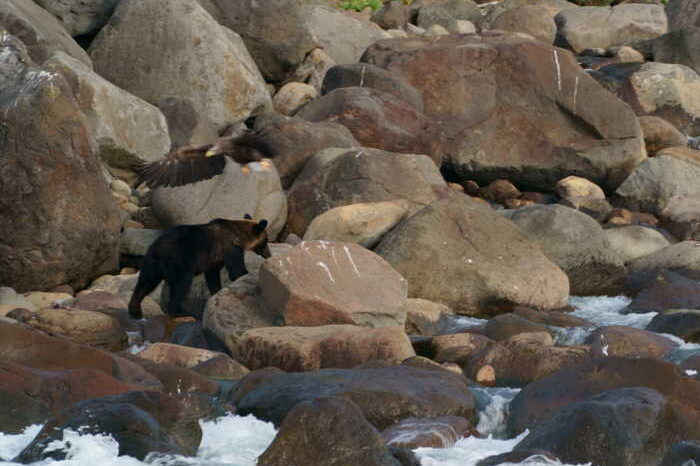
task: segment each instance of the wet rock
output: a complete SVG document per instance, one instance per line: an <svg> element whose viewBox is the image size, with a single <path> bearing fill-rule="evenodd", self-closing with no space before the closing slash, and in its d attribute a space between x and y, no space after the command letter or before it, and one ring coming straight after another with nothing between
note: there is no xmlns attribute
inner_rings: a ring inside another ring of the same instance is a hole
<svg viewBox="0 0 700 466"><path fill-rule="evenodd" d="M548 326L552 326L564 328L582 327L586 328L594 325L584 319L565 313L567 312L547 311L539 311L534 309L523 307L519 307L514 309L513 313L517 316L524 318L532 322L543 324Z"/></svg>
<svg viewBox="0 0 700 466"><path fill-rule="evenodd" d="M557 462L557 458L552 454L543 450L524 450L513 451L497 455L490 456L477 462L475 466L495 466L507 464L517 464L529 459L540 459L544 461L552 460Z"/></svg>
<svg viewBox="0 0 700 466"><path fill-rule="evenodd" d="M127 345L127 336L118 321L107 315L99 312L74 309L43 309L35 313L30 325L51 335L65 336L80 343L112 351L119 351L125 349Z"/></svg>
<svg viewBox="0 0 700 466"><path fill-rule="evenodd" d="M409 340L401 327L395 326L372 329L351 325L324 325L312 327L271 327L248 330L239 340L233 353L235 358L253 370L268 367L276 367L286 371L296 372L311 371L327 368L351 368L369 361L380 361L390 364L396 364L415 354Z"/></svg>
<svg viewBox="0 0 700 466"><path fill-rule="evenodd" d="M400 153L423 154L429 155L439 166L441 160L441 152L442 137L439 127L410 103L400 99L392 94L368 87L341 87L333 90L305 106L297 115L312 122L335 121L347 127L362 146Z"/></svg>
<svg viewBox="0 0 700 466"><path fill-rule="evenodd" d="M313 219L304 235L305 241L320 240L339 242L350 242L357 243L369 249L377 245L383 236L407 216L410 206L408 202L403 200L369 203L360 203L337 207L324 212L317 217Z"/></svg>
<svg viewBox="0 0 700 466"><path fill-rule="evenodd" d="M495 341L482 335L466 333L444 335L434 337L431 341L432 352L435 354L434 358L436 362L443 363L449 362L464 366L468 363L471 357L480 352L495 345Z"/></svg>
<svg viewBox="0 0 700 466"><path fill-rule="evenodd" d="M565 407L551 418L533 428L530 434L517 445L516 449L542 449L550 451L563 461L569 463L578 463L589 461L599 464L639 465L657 466L667 450L678 438L689 434L683 425L682 415L674 409L670 401L661 393L649 388L635 387L611 390Z"/></svg>
<svg viewBox="0 0 700 466"><path fill-rule="evenodd" d="M700 124L697 119L700 114L700 105L694 97L700 87L700 76L692 69L683 65L649 62L644 63L632 63L614 64L603 67L592 73L593 77L627 103L638 116L651 115L663 118L684 134L697 134L700 130ZM663 81L663 86L656 85Z"/></svg>
<svg viewBox="0 0 700 466"><path fill-rule="evenodd" d="M557 27L549 11L546 7L538 5L525 5L517 7L511 8L498 15L491 23L491 29L497 29L514 32L529 34L537 40L549 45L553 44L557 33Z"/></svg>
<svg viewBox="0 0 700 466"><path fill-rule="evenodd" d="M678 336L687 342L700 343L700 310L671 309L667 309L655 316L647 327L647 330L660 333L666 333Z"/></svg>
<svg viewBox="0 0 700 466"><path fill-rule="evenodd" d="M381 435L388 445L411 450L418 448L450 448L461 438L475 435L475 429L465 418L453 416L430 418L407 418L382 431Z"/></svg>
<svg viewBox="0 0 700 466"><path fill-rule="evenodd" d="M318 97L318 92L316 88L306 83L291 82L284 85L275 95L272 100L273 106L278 113L289 116L295 114L301 108L309 102Z"/></svg>
<svg viewBox="0 0 700 466"><path fill-rule="evenodd" d="M399 462L394 458L376 429L366 419L358 406L350 400L333 396L318 398L300 403L290 411L281 426L276 438L258 460L259 466L285 466L291 464L327 464L331 465L352 464L372 466L398 466Z"/></svg>
<svg viewBox="0 0 700 466"><path fill-rule="evenodd" d="M669 309L691 309L700 308L700 292L698 280L686 278L685 276L668 270L661 270L650 283L641 290L633 300L628 307L629 311L638 313L651 312L660 312Z"/></svg>
<svg viewBox="0 0 700 466"><path fill-rule="evenodd" d="M491 339L498 341L505 340L513 336L523 333L532 333L541 332L552 333L548 326L540 323L536 323L531 321L526 318L516 314L509 313L499 315L490 319L487 323L484 329L484 334Z"/></svg>
<svg viewBox="0 0 700 466"><path fill-rule="evenodd" d="M4 122L3 136L0 140L3 168L0 181L0 237L4 238L0 260L0 282L21 292L50 289L62 283L83 287L96 276L117 268L120 213L101 172L89 134L88 125L66 81L61 75L39 69L32 64L21 43L6 34L0 38L0 108ZM0 9L15 8L15 0L3 3ZM21 5L41 9L30 1L22 0ZM47 31L43 37L51 37Z"/></svg>
<svg viewBox="0 0 700 466"><path fill-rule="evenodd" d="M615 251L622 259L623 263L626 265L635 260L652 254L670 245L670 243L666 237L657 230L647 227L630 225L617 228L612 228L604 230L604 234L610 245L611 250Z"/></svg>
<svg viewBox="0 0 700 466"><path fill-rule="evenodd" d="M63 51L91 67L91 60L82 48L73 40L56 17L40 6L41 2L35 2L28 0L6 0L0 7L0 29L16 37L26 45L31 59L39 64L47 59L56 51Z"/></svg>
<svg viewBox="0 0 700 466"><path fill-rule="evenodd" d="M514 306L523 305L544 309L554 309L562 306L568 295L568 281L560 269L552 264L537 247L533 246L515 226L482 203L464 196L457 195L451 199L437 201L402 222L385 237L375 250L405 277L409 284L409 297L422 298L449 305L456 313L466 314L506 312Z"/></svg>
<svg viewBox="0 0 700 466"><path fill-rule="evenodd" d="M381 67L405 80L421 92L424 100L424 114L438 122L447 139L444 147L446 167L461 181L473 180L483 186L497 179L509 179L522 190L551 191L558 180L573 174L587 178L607 190L615 189L645 156L641 131L632 111L620 101L614 99L580 69L572 54L544 44L503 32L485 32L480 35L470 35L382 40L369 47L362 60ZM596 130L596 137L576 123L580 118ZM537 118L532 112L533 107L538 109Z"/></svg>
<svg viewBox="0 0 700 466"><path fill-rule="evenodd" d="M685 146L687 142L687 137L667 121L657 116L641 116L639 122L643 133L648 154L652 156L664 149L679 146Z"/></svg>
<svg viewBox="0 0 700 466"><path fill-rule="evenodd" d="M0 430L5 433L19 433L29 425L42 424L52 415L56 414L77 402L89 399L132 391L133 387L118 381L105 373L94 369L75 369L57 372L34 369L25 366L9 363L0 363L0 395L3 401L0 411Z"/></svg>
<svg viewBox="0 0 700 466"><path fill-rule="evenodd" d="M585 343L591 346L591 355L596 357L605 356L617 356L635 358L648 358L661 359L670 351L679 346L676 342L652 332L625 326L605 326L597 329L590 334Z"/></svg>
<svg viewBox="0 0 700 466"><path fill-rule="evenodd" d="M647 387L658 391L668 398L670 402L684 413L688 425L697 425L700 420L700 382L684 377L679 367L669 363L647 358L626 358L611 356L589 360L574 367L559 371L524 388L511 403L508 424L510 433L521 432L525 429L534 427L540 422L549 418L564 407L612 389L627 387Z"/></svg>
<svg viewBox="0 0 700 466"><path fill-rule="evenodd" d="M353 243L330 243L321 241L303 242L284 255L266 261L261 270L259 282L263 299L270 310L284 317L285 324L303 326L333 324L351 324L375 327L398 325L403 327L405 320L405 310L402 305L406 297L406 282L392 267L379 256Z"/></svg>
<svg viewBox="0 0 700 466"><path fill-rule="evenodd" d="M361 145L355 139L347 128L336 122L317 122L313 123L298 117L287 117L273 113L269 113L256 118L255 123L256 129L264 128L270 131L266 141L270 149L276 156L273 161L280 175L283 188L288 189L299 174L308 160L321 150L332 147L341 148L359 147Z"/></svg>
<svg viewBox="0 0 700 466"><path fill-rule="evenodd" d="M622 289L626 270L621 258L612 251L602 228L597 222L588 216L573 209L558 205L549 205L545 206L528 206L515 211L510 217L513 222L522 229L531 241L540 245L546 256L564 270L569 278L572 294L581 296L590 295L618 294Z"/></svg>
<svg viewBox="0 0 700 466"><path fill-rule="evenodd" d="M288 412L299 403L325 396L340 396L354 401L372 425L379 429L384 429L407 417L432 417L454 415L473 421L475 413L474 399L466 384L466 379L443 369L431 369L411 367L403 365L371 369L326 369L314 372L296 373L264 373L252 372L244 378L232 394L230 400L237 408L240 415L253 414L258 418L280 424Z"/></svg>
<svg viewBox="0 0 700 466"><path fill-rule="evenodd" d="M684 196L673 196L668 201L665 208L660 213L660 223L661 227L667 230L676 238L680 240L700 240L700 199Z"/></svg>
<svg viewBox="0 0 700 466"><path fill-rule="evenodd" d="M50 458L58 460L66 458L66 451L59 449L53 450L45 448L52 442L65 440L65 429L91 434L109 434L119 443L119 456L129 456L142 460L151 452L187 455L195 455L203 434L197 420L215 412L210 401L193 397L174 396L153 392L132 392L126 394L103 397L78 403L49 420L37 437L18 455L17 460L28 463Z"/></svg>
<svg viewBox="0 0 700 466"><path fill-rule="evenodd" d="M399 99L409 103L419 112L423 112L423 100L419 91L403 79L392 74L380 67L365 63L344 65L337 65L329 69L324 78L322 93L327 94L338 88L353 87L367 87L390 94Z"/></svg>
<svg viewBox="0 0 700 466"><path fill-rule="evenodd" d="M288 227L292 233L303 235L313 219L332 208L351 204L403 200L409 201L411 213L438 199L438 194L446 192L447 186L435 164L425 155L400 154L365 148L348 150L333 149L320 152L310 159L290 190L288 196L289 210Z"/></svg>
<svg viewBox="0 0 700 466"><path fill-rule="evenodd" d="M173 3L168 0L147 1L122 0L108 23L91 44L89 51L97 73L117 86L153 104L173 95L190 99L197 113L205 114L216 129L222 129L229 123L242 120L253 114L271 106L270 97L259 72L239 35L221 26L194 0L187 0ZM163 30L177 30L181 32L175 41L159 33ZM115 66L115 63L141 61L149 66L129 67ZM212 80L210 75L222 76L226 79Z"/></svg>

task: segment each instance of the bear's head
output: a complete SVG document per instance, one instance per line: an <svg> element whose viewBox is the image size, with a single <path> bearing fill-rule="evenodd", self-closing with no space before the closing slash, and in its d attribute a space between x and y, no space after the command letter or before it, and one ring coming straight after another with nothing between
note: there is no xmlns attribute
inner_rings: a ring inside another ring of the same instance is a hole
<svg viewBox="0 0 700 466"><path fill-rule="evenodd" d="M264 219L257 221L253 220L249 214L246 214L242 220L217 219L217 223L221 224L231 235L235 240L237 245L246 250L252 251L265 258L269 258L271 254L268 247L268 239L266 229L268 225L268 221Z"/></svg>

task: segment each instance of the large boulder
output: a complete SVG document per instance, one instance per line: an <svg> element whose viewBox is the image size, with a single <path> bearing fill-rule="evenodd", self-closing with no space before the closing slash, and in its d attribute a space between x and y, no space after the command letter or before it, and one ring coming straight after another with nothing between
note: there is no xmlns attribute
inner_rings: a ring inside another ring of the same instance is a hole
<svg viewBox="0 0 700 466"><path fill-rule="evenodd" d="M669 30L674 31L689 26L700 27L700 12L697 0L673 0L668 3L666 11L668 18L669 26Z"/></svg>
<svg viewBox="0 0 700 466"><path fill-rule="evenodd" d="M471 0L443 0L435 2L431 2L421 7L418 11L416 24L420 27L426 29L434 25L439 25L451 32L457 32L457 21L464 20L476 22L481 18L482 14L477 4Z"/></svg>
<svg viewBox="0 0 700 466"><path fill-rule="evenodd" d="M0 140L0 227L0 282L21 292L48 289L67 283L80 287L87 285L92 278L117 268L119 230L121 222L120 211L103 177L90 136L88 124L67 82L61 75L39 69L33 65L22 44L10 36L0 36L0 112L3 116L3 136Z"/></svg>
<svg viewBox="0 0 700 466"><path fill-rule="evenodd" d="M651 115L658 116L666 120L682 132L689 135L700 135L700 76L691 68L684 65L650 62L643 63L630 63L614 64L603 67L591 73L594 78L628 104L637 115Z"/></svg>
<svg viewBox="0 0 700 466"><path fill-rule="evenodd" d="M309 161L291 188L288 195L289 209L288 227L290 232L303 236L312 220L319 215L335 207L353 204L385 201L406 200L409 204L411 213L437 200L439 195L447 192L447 185L433 162L426 155L399 154L372 149L357 149L349 150L329 150L320 152Z"/></svg>
<svg viewBox="0 0 700 466"><path fill-rule="evenodd" d="M700 249L695 241L684 241L669 246L645 257L632 261L628 267L629 273L627 286L632 292L637 293L646 288L650 288L664 269L670 270L692 280L700 280Z"/></svg>
<svg viewBox="0 0 700 466"><path fill-rule="evenodd" d="M654 317L646 329L653 332L667 333L678 336L687 342L696 343L700 343L700 310L667 309Z"/></svg>
<svg viewBox="0 0 700 466"><path fill-rule="evenodd" d="M324 5L319 5L317 1L295 0L273 0L262 2L255 0L200 0L201 5L223 25L240 34L263 75L268 81L280 82L302 64L307 56L319 46L338 64L347 64L357 62L364 49L373 42L389 36L375 24L357 19Z"/></svg>
<svg viewBox="0 0 700 466"><path fill-rule="evenodd" d="M100 160L118 168L130 168L135 161L154 161L159 159L170 150L171 143L165 118L159 109L119 88L92 71L88 66L62 52L57 52L43 65L49 70L62 74L70 84L81 110L86 115L91 137L97 142Z"/></svg>
<svg viewBox="0 0 700 466"><path fill-rule="evenodd" d="M664 211L674 196L684 196L692 198L700 197L700 186L696 181L700 175L700 161L685 160L666 153L670 148L658 153L656 157L650 158L644 161L617 190L616 194L628 205L657 215Z"/></svg>
<svg viewBox="0 0 700 466"><path fill-rule="evenodd" d="M39 64L50 57L56 51L63 51L91 67L91 61L87 54L71 37L57 18L31 0L5 0L0 7L0 29L20 39L27 47L30 57Z"/></svg>
<svg viewBox="0 0 700 466"><path fill-rule="evenodd" d="M91 45L89 51L97 73L121 88L153 104L169 97L189 98L198 113L205 114L215 128L222 129L230 123L243 120L254 113L271 106L271 100L263 79L240 37L232 31L221 26L194 0L173 1L167 0L122 0L107 25L100 32ZM118 63L140 63L131 67L119 66ZM172 37L162 31L178 31L177 35Z"/></svg>
<svg viewBox="0 0 700 466"><path fill-rule="evenodd" d="M626 269L620 256L612 249L601 226L589 216L570 208L560 205L537 205L520 208L509 217L527 236L533 242L539 245L547 257L560 267L568 275L572 295L616 295L622 290Z"/></svg>
<svg viewBox="0 0 700 466"><path fill-rule="evenodd" d="M51 13L58 18L65 28L72 36L76 36L88 34L96 32L106 24L120 0L92 0L88 2L81 0L33 0L39 5Z"/></svg>
<svg viewBox="0 0 700 466"><path fill-rule="evenodd" d="M280 175L283 188L288 189L302 170L308 160L316 153L327 148L340 148L361 147L350 131L342 125L336 122L321 122L313 123L298 117L288 117L270 112L255 119L255 128L266 130L266 144L275 155L273 162Z"/></svg>
<svg viewBox="0 0 700 466"><path fill-rule="evenodd" d="M671 124L662 118L655 116L640 116L639 122L643 132L647 151L649 156L653 156L661 150L672 147L683 146L687 144L688 140L687 136L682 133Z"/></svg>
<svg viewBox="0 0 700 466"><path fill-rule="evenodd" d="M662 5L652 4L624 4L611 7L587 7L568 9L560 12L555 19L557 23L559 35L563 43L567 45L578 54L586 49L603 48L649 39L653 39L666 33L668 29L667 18Z"/></svg>
<svg viewBox="0 0 700 466"><path fill-rule="evenodd" d="M112 351L119 351L125 349L127 345L127 336L117 320L104 313L89 310L71 309L44 309L35 313L29 324L33 327L52 335L58 335L67 337L84 344Z"/></svg>
<svg viewBox="0 0 700 466"><path fill-rule="evenodd" d="M633 225L616 228L612 228L604 230L604 234L609 244L612 251L615 251L625 264L654 253L670 245L669 240L661 233L655 229L642 226Z"/></svg>
<svg viewBox="0 0 700 466"><path fill-rule="evenodd" d="M656 39L653 44L653 52L654 60L658 62L680 64L687 66L693 69L696 73L700 73L700 27L686 27L681 29L672 31Z"/></svg>
<svg viewBox="0 0 700 466"><path fill-rule="evenodd" d="M626 387L647 387L658 391L668 398L675 408L684 411L688 426L700 427L700 382L686 377L677 365L653 359L643 358L627 358L611 356L591 359L572 368L559 371L533 383L524 388L511 402L508 423L510 433L519 433L528 428L532 428L553 415L564 407L609 390Z"/></svg>
<svg viewBox="0 0 700 466"><path fill-rule="evenodd" d="M538 425L516 446L516 450L528 450L539 449L551 452L564 462L573 463L613 464L623 466L657 466L670 446L678 439L691 433L683 425L683 413L676 410L664 395L650 388L634 387L607 391L591 398L567 406L550 419Z"/></svg>
<svg viewBox="0 0 700 466"><path fill-rule="evenodd" d="M353 204L334 208L325 212L313 219L304 236L304 240L321 240L341 242L355 242L369 249L375 247L384 235L405 218L408 213L410 206L408 202L404 200Z"/></svg>
<svg viewBox="0 0 700 466"><path fill-rule="evenodd" d="M283 316L286 325L307 326L334 324L351 324L375 327L398 325L404 327L406 312L403 305L406 296L406 283L403 277L378 255L354 243L332 243L323 241L301 242L286 254L267 260L261 269L259 282L265 304L274 312Z"/></svg>
<svg viewBox="0 0 700 466"><path fill-rule="evenodd" d="M163 226L168 227L185 224L202 224L218 218L240 219L249 214L256 219L268 219L267 235L269 239L274 239L284 226L287 215L287 205L278 173L274 168L264 171L252 171L244 174L241 166L227 159L223 174L214 178L189 185L177 187L158 188L153 190L152 207L155 217Z"/></svg>
<svg viewBox="0 0 700 466"><path fill-rule="evenodd" d="M649 358L662 359L669 352L678 346L676 342L650 331L624 326L605 326L595 329L587 338L585 343L591 346L591 355L596 356L618 356L634 358Z"/></svg>
<svg viewBox="0 0 700 466"><path fill-rule="evenodd" d="M700 198L676 195L670 198L665 207L660 213L660 225L672 234L676 238L680 240L700 240Z"/></svg>
<svg viewBox="0 0 700 466"><path fill-rule="evenodd" d="M375 250L407 279L410 296L443 303L459 313L468 314L507 312L517 304L548 310L563 307L568 296L569 284L566 275L544 255L539 247L528 240L515 225L492 210L485 204L461 194L451 198L435 202L402 222L385 237Z"/></svg>
<svg viewBox="0 0 700 466"><path fill-rule="evenodd" d="M545 6L535 5L525 5L517 7L511 8L498 15L491 23L491 29L497 29L519 33L525 33L544 43L549 45L553 44L557 33L557 27L549 11Z"/></svg>
<svg viewBox="0 0 700 466"><path fill-rule="evenodd" d="M378 429L384 429L407 417L430 417L452 415L464 417L473 422L475 415L475 400L467 385L465 378L443 369L420 368L400 365L380 368L359 369L324 369L316 372L288 373L255 371L248 374L232 392L230 399L241 415L252 414L259 418L279 425L288 413L299 403L325 396L337 396L346 398L355 402L369 421Z"/></svg>
<svg viewBox="0 0 700 466"><path fill-rule="evenodd" d="M402 327L396 326L389 326L373 329L351 325L324 325L312 327L269 327L249 330L242 336L235 347L234 357L247 367L254 370L269 367L276 367L289 372L310 371L328 368L351 368L370 361L380 361L390 364L396 364L411 356L415 356L412 346Z"/></svg>
<svg viewBox="0 0 700 466"><path fill-rule="evenodd" d="M347 127L363 146L395 152L424 154L429 155L440 166L441 158L442 136L438 126L409 103L392 94L368 87L345 87L336 89L308 104L297 115L313 122L324 121L336 121Z"/></svg>
<svg viewBox="0 0 700 466"><path fill-rule="evenodd" d="M660 312L670 309L700 309L700 282L695 279L688 278L678 273L668 270L662 269L634 298L628 306L628 310L635 313Z"/></svg>
<svg viewBox="0 0 700 466"><path fill-rule="evenodd" d="M323 81L322 93L327 94L338 88L351 87L369 87L392 95L411 104L419 112L423 112L423 102L420 92L404 80L377 66L365 63L346 65L336 65L328 70Z"/></svg>
<svg viewBox="0 0 700 466"><path fill-rule="evenodd" d="M258 466L286 466L292 464L306 465L319 464L335 465L396 466L400 464L392 455L384 441L375 428L366 420L358 406L350 400L338 397L321 397L298 404L287 416L273 442L257 461Z"/></svg>
<svg viewBox="0 0 700 466"><path fill-rule="evenodd" d="M448 138L444 149L447 167L462 180L473 180L483 185L500 178L509 179L522 189L551 191L558 180L572 174L584 177L609 190L614 189L646 155L639 123L628 106L613 97L580 69L573 55L569 52L504 32L485 32L480 35L454 35L439 37L392 39L380 41L368 48L362 61L377 65L404 79L422 93L425 115L436 120Z"/></svg>

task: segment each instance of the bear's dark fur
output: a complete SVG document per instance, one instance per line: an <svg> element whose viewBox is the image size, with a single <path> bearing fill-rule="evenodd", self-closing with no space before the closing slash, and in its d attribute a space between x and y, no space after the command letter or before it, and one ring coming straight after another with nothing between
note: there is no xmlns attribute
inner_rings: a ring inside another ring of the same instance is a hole
<svg viewBox="0 0 700 466"><path fill-rule="evenodd" d="M232 281L247 273L244 260L244 250L251 250L266 258L270 256L266 235L267 220L256 222L247 215L245 220L235 220L217 219L202 225L183 225L170 228L151 245L144 257L137 284L129 304L129 315L140 320L142 316L141 301L165 279L171 293L166 313L172 316L191 315L181 308L188 293L195 275L204 273L208 289L212 295L221 290L220 269L225 266Z"/></svg>

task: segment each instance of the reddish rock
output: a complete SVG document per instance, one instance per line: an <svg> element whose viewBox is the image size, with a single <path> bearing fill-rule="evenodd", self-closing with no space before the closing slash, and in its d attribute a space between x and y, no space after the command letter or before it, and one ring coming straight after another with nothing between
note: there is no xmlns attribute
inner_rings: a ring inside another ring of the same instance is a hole
<svg viewBox="0 0 700 466"><path fill-rule="evenodd" d="M222 354L222 355L204 361L192 367L192 370L206 377L218 379L234 380L238 380L250 372L247 368L227 355Z"/></svg>
<svg viewBox="0 0 700 466"><path fill-rule="evenodd" d="M396 271L379 256L353 243L334 243L321 241L301 242L286 254L266 261L261 269L259 281L263 299L269 308L283 316L286 325L305 326L332 324L351 324L375 327L397 325L403 327L406 319L403 304L406 297L406 282Z"/></svg>
<svg viewBox="0 0 700 466"><path fill-rule="evenodd" d="M660 359L671 350L678 347L677 343L656 333L626 326L607 326L596 329L586 340L586 344L591 345L591 356L618 356L634 358L649 358Z"/></svg>
<svg viewBox="0 0 700 466"><path fill-rule="evenodd" d="M219 387L216 382L192 370L172 365L156 363L133 355L123 355L124 359L139 366L159 380L163 387L163 391L170 394L191 393L201 393L211 395L217 395L219 392Z"/></svg>
<svg viewBox="0 0 700 466"><path fill-rule="evenodd" d="M418 448L448 448L453 446L460 438L478 435L475 429L465 418L453 416L445 416L432 418L407 418L384 430L381 434L388 445L411 450Z"/></svg>
<svg viewBox="0 0 700 466"><path fill-rule="evenodd" d="M499 315L490 319L487 323L484 329L484 334L488 337L496 341L502 341L519 334L541 332L553 334L547 325L531 321L524 317L513 313Z"/></svg>
<svg viewBox="0 0 700 466"><path fill-rule="evenodd" d="M687 137L666 120L656 116L640 116L639 121L643 134L648 154L652 156L663 149L678 146L685 146L687 142Z"/></svg>
<svg viewBox="0 0 700 466"><path fill-rule="evenodd" d="M507 201L519 198L522 194L510 181L501 179L492 182L487 186L481 189L481 193L484 198L488 200L502 204L505 204Z"/></svg>
<svg viewBox="0 0 700 466"><path fill-rule="evenodd" d="M177 367L190 368L214 358L225 355L221 353L199 348L195 348L179 345L167 343L154 343L138 353L138 357L144 359L160 364L172 365Z"/></svg>

